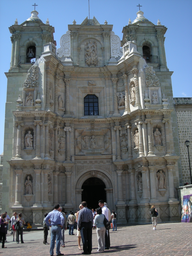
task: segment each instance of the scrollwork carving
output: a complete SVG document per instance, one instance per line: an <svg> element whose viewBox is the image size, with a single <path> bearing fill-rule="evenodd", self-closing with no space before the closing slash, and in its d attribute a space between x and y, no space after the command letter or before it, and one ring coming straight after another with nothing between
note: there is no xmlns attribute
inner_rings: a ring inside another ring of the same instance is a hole
<svg viewBox="0 0 192 256"><path fill-rule="evenodd" d="M28 71L27 77L26 80L25 80L23 85L25 86L23 87L29 88L38 86L39 71L39 67L38 66L34 64Z"/></svg>
<svg viewBox="0 0 192 256"><path fill-rule="evenodd" d="M156 87L160 86L160 83L158 77L156 75L155 70L154 72L153 67L149 66L148 65L145 69L146 82L146 86L151 87Z"/></svg>

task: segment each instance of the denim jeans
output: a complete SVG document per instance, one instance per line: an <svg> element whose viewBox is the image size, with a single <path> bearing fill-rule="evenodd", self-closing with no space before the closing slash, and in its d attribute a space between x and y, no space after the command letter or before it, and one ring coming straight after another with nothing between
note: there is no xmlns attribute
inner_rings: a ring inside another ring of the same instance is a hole
<svg viewBox="0 0 192 256"><path fill-rule="evenodd" d="M117 230L117 223L116 219L113 218L112 220L113 228L113 232L115 228L116 232Z"/></svg>
<svg viewBox="0 0 192 256"><path fill-rule="evenodd" d="M62 246L65 245L65 230L64 226L62 230L61 228L61 233L60 242Z"/></svg>
<svg viewBox="0 0 192 256"><path fill-rule="evenodd" d="M69 235L72 235L73 233L74 228L74 224L69 224Z"/></svg>
<svg viewBox="0 0 192 256"><path fill-rule="evenodd" d="M60 253L60 241L61 231L61 227L60 227L56 225L57 226L51 226L51 236L50 251L50 255L54 255L53 250L54 252L55 239L56 241L56 254L59 255Z"/></svg>

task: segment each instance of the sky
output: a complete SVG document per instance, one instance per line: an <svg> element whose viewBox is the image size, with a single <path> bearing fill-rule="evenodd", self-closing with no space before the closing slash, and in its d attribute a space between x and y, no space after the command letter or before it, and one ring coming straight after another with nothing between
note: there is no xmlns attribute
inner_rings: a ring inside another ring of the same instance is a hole
<svg viewBox="0 0 192 256"><path fill-rule="evenodd" d="M168 29L165 35L165 47L168 69L174 72L172 76L173 97L192 97L192 78L191 80L192 67L191 63L192 57L192 16L191 12L192 8L192 0L104 0L90 0L90 13L91 19L94 15L101 25L107 20L109 24L113 24L113 30L122 40L122 28L128 24L130 18L132 22L136 18L136 14L138 10L137 4L142 4L141 9L147 19L156 25L158 18L162 25L166 26ZM39 17L45 24L48 17L50 23L55 29L54 37L57 43L57 48L60 48L60 38L68 29L68 24L72 24L74 18L79 25L88 15L88 0L8 0L4 1L0 1L0 51L1 55L0 68L0 111L0 155L3 151L5 108L7 85L7 80L4 73L8 71L10 67L11 53L11 46L10 33L8 28L15 23L17 17L19 25L30 17L34 7L32 6L35 2L38 6L36 8L39 13Z"/></svg>

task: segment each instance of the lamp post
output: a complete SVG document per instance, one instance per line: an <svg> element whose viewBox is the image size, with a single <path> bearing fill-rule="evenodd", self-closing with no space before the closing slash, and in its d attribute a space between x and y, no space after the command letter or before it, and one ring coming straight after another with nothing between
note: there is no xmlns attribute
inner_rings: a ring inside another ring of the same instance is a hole
<svg viewBox="0 0 192 256"><path fill-rule="evenodd" d="M188 140L185 141L186 148L187 146L188 156L189 165L190 179L192 185L192 181L191 168L190 160L189 149L190 141Z"/></svg>

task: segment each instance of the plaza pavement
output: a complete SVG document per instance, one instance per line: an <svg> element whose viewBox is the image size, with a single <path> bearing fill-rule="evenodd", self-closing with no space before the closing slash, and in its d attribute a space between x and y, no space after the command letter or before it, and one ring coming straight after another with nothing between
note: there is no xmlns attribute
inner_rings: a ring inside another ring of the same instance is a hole
<svg viewBox="0 0 192 256"><path fill-rule="evenodd" d="M151 225L145 225L127 226L119 227L117 233L110 230L111 248L103 253L97 253L97 239L95 229L93 232L93 247L92 254L107 256L115 256L136 255L140 256L147 255L172 255L177 256L192 255L192 223L170 223L168 224L159 224L156 231L153 231ZM12 236L7 236L8 243L6 243L7 248L5 249L0 248L0 256L49 256L49 245L43 245L43 231L24 231L24 244L17 244L16 242L12 242ZM77 246L77 239L76 235L72 236L69 236L66 230L66 248L61 248L61 252L67 255L81 255L82 251L79 250ZM50 242L50 238L49 236L48 242Z"/></svg>

